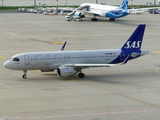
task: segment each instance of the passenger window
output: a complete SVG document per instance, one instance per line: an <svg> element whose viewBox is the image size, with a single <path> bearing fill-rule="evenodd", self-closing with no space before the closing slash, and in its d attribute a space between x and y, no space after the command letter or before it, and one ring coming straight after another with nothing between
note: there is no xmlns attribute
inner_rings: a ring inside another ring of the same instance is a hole
<svg viewBox="0 0 160 120"><path fill-rule="evenodd" d="M20 59L18 58L13 58L13 61L20 61Z"/></svg>

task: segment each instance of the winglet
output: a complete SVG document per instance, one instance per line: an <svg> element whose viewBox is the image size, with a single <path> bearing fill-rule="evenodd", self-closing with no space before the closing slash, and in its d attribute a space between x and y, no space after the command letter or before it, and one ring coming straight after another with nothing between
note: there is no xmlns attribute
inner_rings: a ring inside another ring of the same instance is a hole
<svg viewBox="0 0 160 120"><path fill-rule="evenodd" d="M65 48L67 42L66 40L59 51L63 51Z"/></svg>

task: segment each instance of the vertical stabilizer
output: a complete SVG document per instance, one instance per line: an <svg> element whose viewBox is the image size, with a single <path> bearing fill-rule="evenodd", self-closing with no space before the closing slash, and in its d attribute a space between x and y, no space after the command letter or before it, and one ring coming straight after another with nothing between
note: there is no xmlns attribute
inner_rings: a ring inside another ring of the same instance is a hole
<svg viewBox="0 0 160 120"><path fill-rule="evenodd" d="M128 2L128 0L123 0L121 5L120 8L123 8L121 9L127 10Z"/></svg>
<svg viewBox="0 0 160 120"><path fill-rule="evenodd" d="M123 46L121 49L124 50L128 50L132 49L139 50L141 49L142 41L143 41L143 37L145 29L146 24L145 26L145 24L142 24L137 27L137 28L130 37L127 41Z"/></svg>

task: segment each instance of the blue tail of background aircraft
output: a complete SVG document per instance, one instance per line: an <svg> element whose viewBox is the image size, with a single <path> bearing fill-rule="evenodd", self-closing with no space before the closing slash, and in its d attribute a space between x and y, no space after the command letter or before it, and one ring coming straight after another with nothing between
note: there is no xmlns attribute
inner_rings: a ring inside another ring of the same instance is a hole
<svg viewBox="0 0 160 120"><path fill-rule="evenodd" d="M128 0L123 0L121 6L119 7L125 10L127 9L128 4Z"/></svg>
<svg viewBox="0 0 160 120"><path fill-rule="evenodd" d="M137 28L127 41L123 46L121 49L124 50L140 50L141 48L143 37L145 29L146 24L145 26L145 24L142 24L137 27Z"/></svg>

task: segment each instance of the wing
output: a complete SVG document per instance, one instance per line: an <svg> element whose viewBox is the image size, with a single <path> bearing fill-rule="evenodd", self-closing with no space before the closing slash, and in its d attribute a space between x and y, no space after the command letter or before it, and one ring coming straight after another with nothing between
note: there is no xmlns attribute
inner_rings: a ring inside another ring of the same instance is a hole
<svg viewBox="0 0 160 120"><path fill-rule="evenodd" d="M111 67L116 65L118 64L75 64L74 67Z"/></svg>
<svg viewBox="0 0 160 120"><path fill-rule="evenodd" d="M129 13L136 13L147 12L148 10L159 9L160 7L152 7L148 8L144 8L132 9L128 9Z"/></svg>
<svg viewBox="0 0 160 120"><path fill-rule="evenodd" d="M129 54L124 61L118 64L62 64L58 66L63 67L73 67L77 69L82 69L94 67L113 67L114 66L126 64L128 62L129 58L131 55Z"/></svg>
<svg viewBox="0 0 160 120"><path fill-rule="evenodd" d="M66 40L62 46L59 51L63 51L65 48L67 42Z"/></svg>
<svg viewBox="0 0 160 120"><path fill-rule="evenodd" d="M120 64L63 64L65 65L61 65L61 67L74 67L76 69L83 69L97 67L110 67L115 66Z"/></svg>

